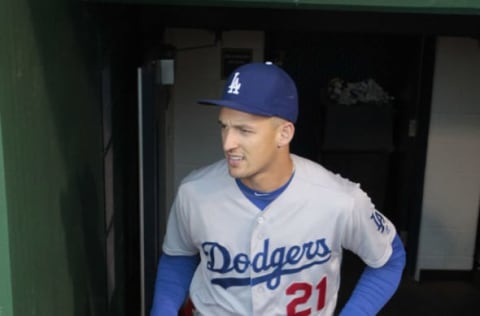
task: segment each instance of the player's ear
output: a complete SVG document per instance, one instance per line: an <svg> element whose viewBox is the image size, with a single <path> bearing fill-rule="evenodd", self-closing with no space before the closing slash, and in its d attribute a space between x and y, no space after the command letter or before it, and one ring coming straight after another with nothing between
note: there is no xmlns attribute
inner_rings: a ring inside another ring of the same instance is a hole
<svg viewBox="0 0 480 316"><path fill-rule="evenodd" d="M281 147L288 146L293 138L295 130L294 124L288 121L284 120L279 127L279 130L277 142L277 147Z"/></svg>

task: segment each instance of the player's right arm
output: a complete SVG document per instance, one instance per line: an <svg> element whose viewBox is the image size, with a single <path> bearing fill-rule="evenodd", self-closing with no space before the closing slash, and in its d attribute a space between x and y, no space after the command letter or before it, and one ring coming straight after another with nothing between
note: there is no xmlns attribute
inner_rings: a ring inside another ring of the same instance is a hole
<svg viewBox="0 0 480 316"><path fill-rule="evenodd" d="M199 262L199 255L189 256L172 256L164 254L159 259L155 289L150 316L177 316L180 308L184 302L187 296L190 283L196 268Z"/></svg>

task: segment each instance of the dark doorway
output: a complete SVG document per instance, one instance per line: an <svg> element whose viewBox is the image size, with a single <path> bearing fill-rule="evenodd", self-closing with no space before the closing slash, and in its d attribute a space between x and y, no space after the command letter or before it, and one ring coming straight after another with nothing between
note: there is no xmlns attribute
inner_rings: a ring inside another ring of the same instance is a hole
<svg viewBox="0 0 480 316"><path fill-rule="evenodd" d="M353 181L361 184L379 210L389 217L404 235L411 229L408 221L410 217L413 185L412 170L417 142L420 103L419 98L423 70L424 37L416 35L365 33L298 32L269 32L266 38L266 57L282 65L294 78L298 84L300 103L300 112L295 139L292 145L293 152L309 158ZM381 103L340 104L330 98L332 80L341 79L345 84L366 83L372 80L392 98Z"/></svg>

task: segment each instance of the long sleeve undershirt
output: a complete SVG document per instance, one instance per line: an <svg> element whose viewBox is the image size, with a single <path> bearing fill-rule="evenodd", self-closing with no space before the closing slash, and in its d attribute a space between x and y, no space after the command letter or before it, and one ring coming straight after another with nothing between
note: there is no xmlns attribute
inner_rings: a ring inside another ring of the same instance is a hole
<svg viewBox="0 0 480 316"><path fill-rule="evenodd" d="M367 266L364 270L352 293L350 298L345 305L339 316L359 316L376 315L381 309L390 299L396 291L401 280L402 275L406 260L406 253L402 242L400 238L397 234L392 242L393 251L388 261L381 268L374 268Z"/></svg>

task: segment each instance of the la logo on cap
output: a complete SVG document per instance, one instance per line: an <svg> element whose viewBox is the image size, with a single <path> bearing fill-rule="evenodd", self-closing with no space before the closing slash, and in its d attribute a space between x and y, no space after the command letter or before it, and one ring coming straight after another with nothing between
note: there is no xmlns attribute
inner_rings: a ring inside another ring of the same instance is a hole
<svg viewBox="0 0 480 316"><path fill-rule="evenodd" d="M235 94L237 95L239 94L239 90L241 86L241 84L239 80L239 72L236 72L232 80L230 85L229 85L227 93L231 94Z"/></svg>

